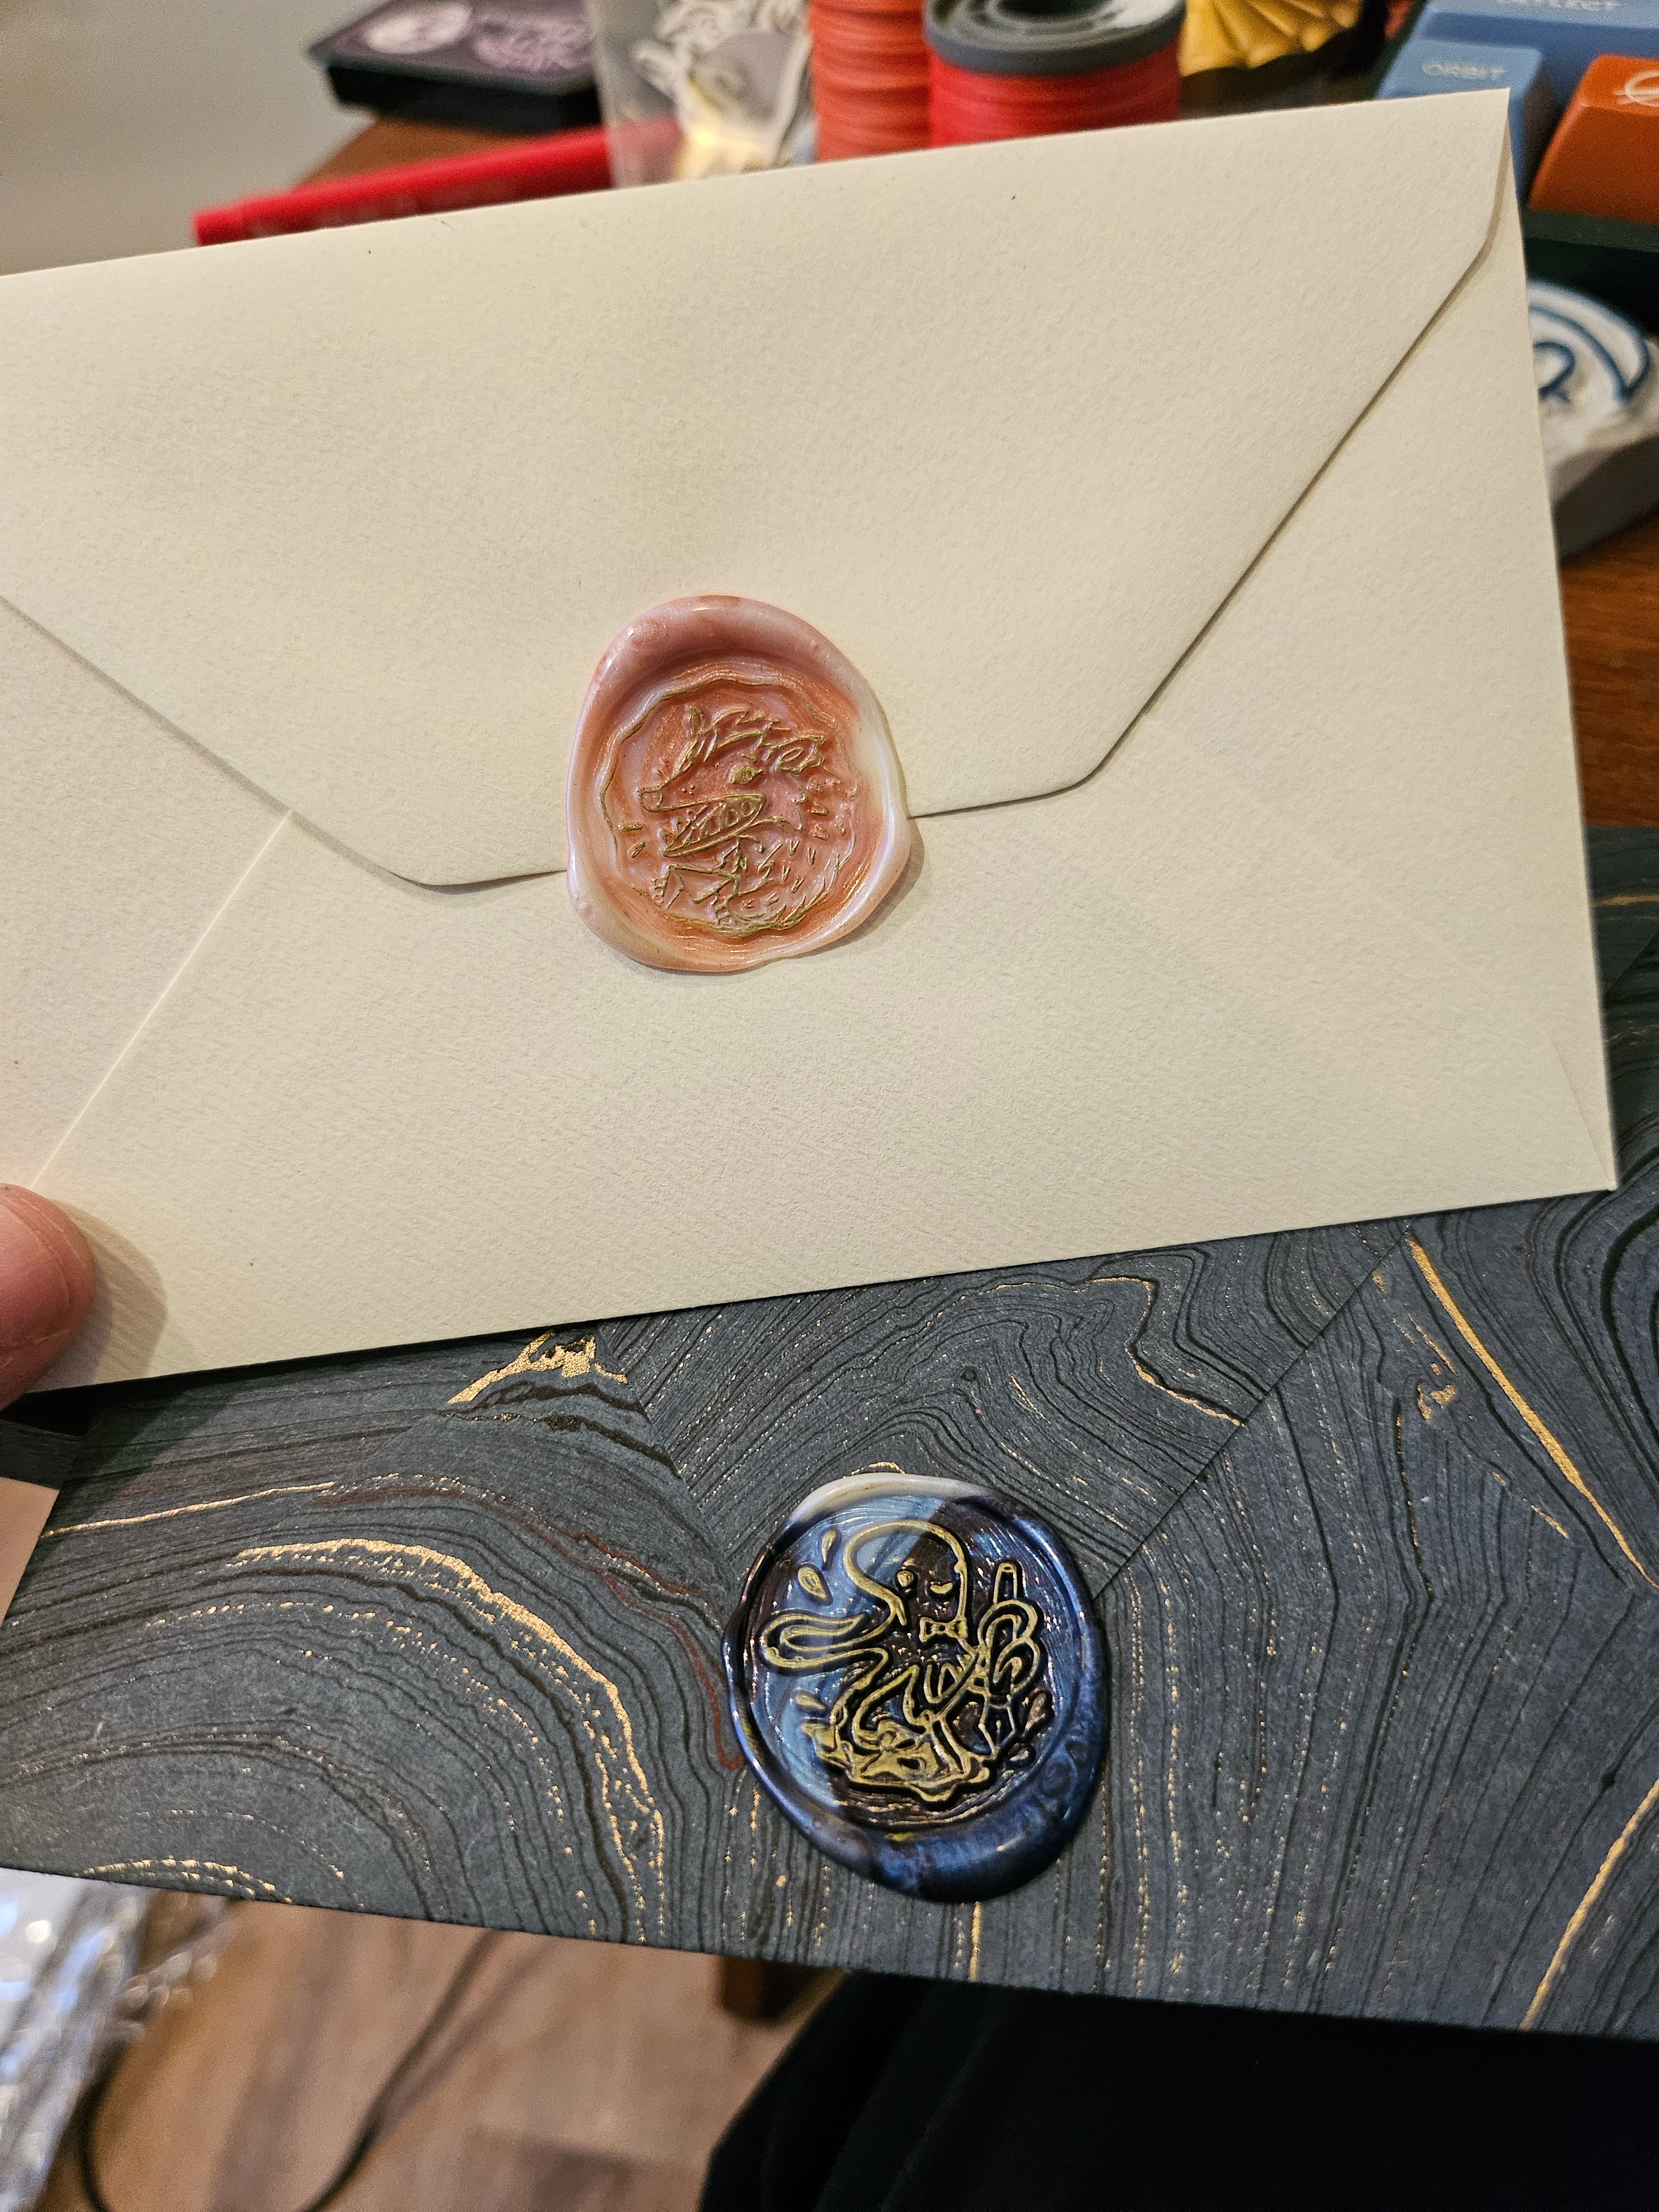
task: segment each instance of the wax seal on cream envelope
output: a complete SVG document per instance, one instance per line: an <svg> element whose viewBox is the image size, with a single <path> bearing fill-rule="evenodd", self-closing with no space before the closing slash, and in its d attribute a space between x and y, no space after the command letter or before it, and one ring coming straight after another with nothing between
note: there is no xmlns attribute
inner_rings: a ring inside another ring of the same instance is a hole
<svg viewBox="0 0 1659 2212"><path fill-rule="evenodd" d="M1107 1738L1107 1680L1103 1644L1080 1575L1060 1540L1026 1509L990 1492L879 1467L827 1486L805 1498L757 1559L724 1644L731 1711L740 1743L760 1782L788 1817L823 1850L869 1877L904 1893L940 1900L995 1896L1028 1879L1053 1860L1080 1823L1094 1790Z"/></svg>
<svg viewBox="0 0 1659 2212"><path fill-rule="evenodd" d="M657 968L724 973L819 949L862 925L900 881L910 853L910 828L899 763L882 709L862 676L826 638L799 617L756 600L710 594L665 603L630 622L601 659L579 718L568 781L568 887L577 912L599 935L630 958Z"/></svg>

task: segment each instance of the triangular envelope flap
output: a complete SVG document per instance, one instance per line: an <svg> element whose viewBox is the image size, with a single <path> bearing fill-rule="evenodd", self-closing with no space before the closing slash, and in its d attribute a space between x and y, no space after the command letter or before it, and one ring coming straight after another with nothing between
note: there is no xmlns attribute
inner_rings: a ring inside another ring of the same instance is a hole
<svg viewBox="0 0 1659 2212"><path fill-rule="evenodd" d="M362 856L417 881L463 884L562 866L562 780L573 721L598 654L631 616L678 593L727 590L778 603L814 623L860 665L887 708L917 816L1036 796L1096 767L1218 606L1480 252L1492 218L1507 110L1493 94L1030 141L500 209L15 277L0 285L0 593L191 737Z"/></svg>

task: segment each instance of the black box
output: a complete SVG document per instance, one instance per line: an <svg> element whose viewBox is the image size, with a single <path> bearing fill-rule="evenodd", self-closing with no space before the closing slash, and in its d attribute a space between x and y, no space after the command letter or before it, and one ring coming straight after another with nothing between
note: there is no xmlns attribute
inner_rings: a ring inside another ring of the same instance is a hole
<svg viewBox="0 0 1659 2212"><path fill-rule="evenodd" d="M1659 226L1626 222L1609 218L1528 209L1522 213L1527 273L1586 293L1623 313L1650 333L1659 334Z"/></svg>
<svg viewBox="0 0 1659 2212"><path fill-rule="evenodd" d="M594 125L600 119L593 78L592 40L582 0L385 0L385 3L312 46L307 52L325 70L341 104L406 118L515 133L542 133Z"/></svg>

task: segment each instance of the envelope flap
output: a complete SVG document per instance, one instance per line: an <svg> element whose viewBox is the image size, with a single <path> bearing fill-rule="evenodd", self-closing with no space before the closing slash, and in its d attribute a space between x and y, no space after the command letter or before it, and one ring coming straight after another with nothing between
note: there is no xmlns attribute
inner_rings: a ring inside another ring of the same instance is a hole
<svg viewBox="0 0 1659 2212"><path fill-rule="evenodd" d="M813 622L860 665L887 709L918 816L1027 798L1069 785L1097 766L1207 621L1481 251L1505 151L1505 100L1496 93L994 145L474 212L15 277L0 283L0 593L200 744L369 861L425 883L472 882L562 866L562 771L577 708L598 655L625 621L656 600L712 589L768 599Z"/></svg>

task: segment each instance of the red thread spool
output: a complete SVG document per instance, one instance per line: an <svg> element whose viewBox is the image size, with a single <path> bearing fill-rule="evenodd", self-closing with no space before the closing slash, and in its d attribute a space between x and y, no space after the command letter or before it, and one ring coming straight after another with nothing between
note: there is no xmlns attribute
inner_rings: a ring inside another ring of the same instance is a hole
<svg viewBox="0 0 1659 2212"><path fill-rule="evenodd" d="M1178 118L1180 83L1175 41L1167 47L1136 61L1095 70L1046 77L994 76L958 68L933 54L931 70L931 143L945 145Z"/></svg>
<svg viewBox="0 0 1659 2212"><path fill-rule="evenodd" d="M1178 40L1185 9L1181 0L928 0L927 36L931 52L931 143L943 145L1175 119L1179 112Z"/></svg>
<svg viewBox="0 0 1659 2212"><path fill-rule="evenodd" d="M929 57L922 30L920 0L810 0L814 94L818 122L818 159L827 161L926 146L929 139Z"/></svg>

